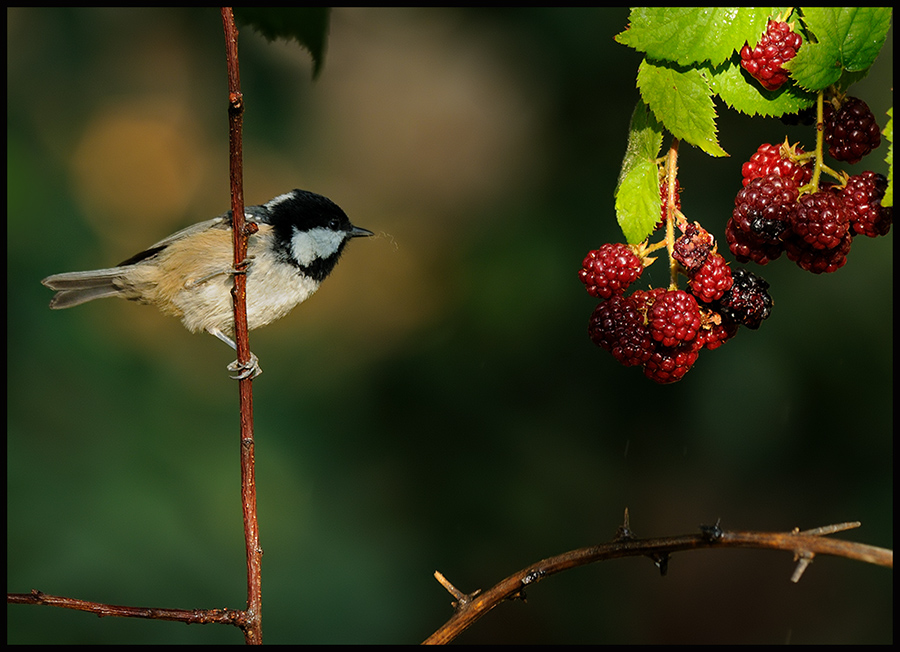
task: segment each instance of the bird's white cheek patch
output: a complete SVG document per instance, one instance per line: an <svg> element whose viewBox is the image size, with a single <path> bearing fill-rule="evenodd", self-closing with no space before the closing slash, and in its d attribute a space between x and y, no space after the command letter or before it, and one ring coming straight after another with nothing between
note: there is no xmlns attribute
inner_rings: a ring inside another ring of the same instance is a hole
<svg viewBox="0 0 900 652"><path fill-rule="evenodd" d="M345 233L324 228L319 227L303 232L295 230L292 239L292 252L297 262L303 266L307 266L319 258L326 258L334 254L338 249L344 237Z"/></svg>

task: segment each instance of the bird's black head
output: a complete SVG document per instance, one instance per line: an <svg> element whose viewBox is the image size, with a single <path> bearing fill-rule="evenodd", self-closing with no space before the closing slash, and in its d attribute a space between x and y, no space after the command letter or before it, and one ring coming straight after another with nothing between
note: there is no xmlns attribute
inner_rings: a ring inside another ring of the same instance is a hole
<svg viewBox="0 0 900 652"><path fill-rule="evenodd" d="M318 281L323 280L334 268L346 243L350 238L373 235L371 231L354 226L342 209L326 197L307 191L297 189L273 199L263 205L264 212L261 221L272 225L275 239L274 246L283 259L298 267L301 271Z"/></svg>

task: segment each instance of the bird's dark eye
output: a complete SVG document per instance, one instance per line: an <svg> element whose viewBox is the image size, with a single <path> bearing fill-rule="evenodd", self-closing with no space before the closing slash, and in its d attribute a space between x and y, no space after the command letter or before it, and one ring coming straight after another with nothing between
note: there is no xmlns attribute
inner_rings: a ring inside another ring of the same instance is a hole
<svg viewBox="0 0 900 652"><path fill-rule="evenodd" d="M332 218L329 220L328 227L331 229L336 231L341 229L341 221L337 218Z"/></svg>

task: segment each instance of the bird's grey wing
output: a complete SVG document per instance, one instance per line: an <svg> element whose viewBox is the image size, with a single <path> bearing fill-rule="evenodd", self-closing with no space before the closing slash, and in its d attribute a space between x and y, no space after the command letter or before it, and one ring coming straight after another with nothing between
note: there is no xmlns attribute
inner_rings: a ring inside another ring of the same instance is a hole
<svg viewBox="0 0 900 652"><path fill-rule="evenodd" d="M185 238L211 229L227 229L231 228L231 218L229 213L215 218L194 224L179 231L171 235L149 247L145 250L134 255L117 265L119 267L134 264L151 257L167 247L174 242L181 240Z"/></svg>

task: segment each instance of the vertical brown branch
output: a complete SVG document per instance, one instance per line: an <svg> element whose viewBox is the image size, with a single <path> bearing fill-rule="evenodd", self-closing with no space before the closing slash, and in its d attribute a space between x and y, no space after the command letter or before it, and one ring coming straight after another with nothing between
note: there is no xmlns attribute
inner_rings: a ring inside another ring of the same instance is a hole
<svg viewBox="0 0 900 652"><path fill-rule="evenodd" d="M243 629L247 644L261 644L261 556L256 505L255 470L252 413L252 377L239 379L240 411L241 488L247 565L247 624ZM242 128L243 102L240 84L237 44L237 33L231 8L223 7L221 11L225 35L229 99L230 171L235 269L240 272L246 267L248 231L245 225L242 186ZM233 298L235 317L235 336L238 364L246 364L251 360L246 310L246 275L237 272L234 276Z"/></svg>

